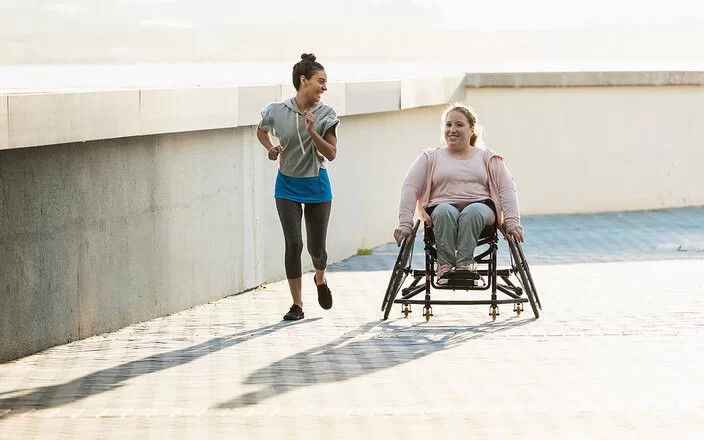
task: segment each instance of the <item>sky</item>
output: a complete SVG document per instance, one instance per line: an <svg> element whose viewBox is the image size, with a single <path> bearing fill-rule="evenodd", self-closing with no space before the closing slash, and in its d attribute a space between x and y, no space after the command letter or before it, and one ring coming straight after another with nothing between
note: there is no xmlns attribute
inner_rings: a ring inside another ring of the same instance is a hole
<svg viewBox="0 0 704 440"><path fill-rule="evenodd" d="M471 60L473 56L486 61L500 58L613 60L623 56L635 61L649 59L685 63L691 58L699 59L700 41L704 41L704 1L700 0L592 0L588 1L540 0L296 0L0 0L0 64L87 62L284 62L301 51L317 51L334 60L402 61L423 60Z"/></svg>
<svg viewBox="0 0 704 440"><path fill-rule="evenodd" d="M674 26L698 16L701 24L703 8L702 2L692 0L676 0L664 2L656 2L649 0L597 0L581 1L559 0L541 0L521 1L515 0L493 1L452 1L449 7L438 6L442 3L429 0L419 0L412 3L425 5L434 11L434 18L438 27L445 28L453 27L461 29L498 29L513 30L536 29L587 28L600 29L606 27L634 26L639 27Z"/></svg>
<svg viewBox="0 0 704 440"><path fill-rule="evenodd" d="M527 29L596 28L607 26L677 26L683 23L704 23L704 2L697 0L673 0L655 2L651 0L600 0L580 1L558 0L502 0L498 1L454 0L321 0L270 0L258 1L246 0L40 0L0 0L4 32L40 30L38 24L47 25L52 29L70 30L72 26L89 29L110 29L115 27L172 28L193 28L242 26L249 29L277 26L289 26L301 21L323 25L342 25L379 26L390 25L415 26L420 25L443 29L479 30L484 29L522 30Z"/></svg>

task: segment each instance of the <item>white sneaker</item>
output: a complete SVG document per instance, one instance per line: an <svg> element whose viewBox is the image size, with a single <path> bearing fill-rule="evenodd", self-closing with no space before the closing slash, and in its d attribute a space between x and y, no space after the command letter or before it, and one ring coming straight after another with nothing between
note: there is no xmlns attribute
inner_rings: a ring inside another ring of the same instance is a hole
<svg viewBox="0 0 704 440"><path fill-rule="evenodd" d="M474 262L467 265L461 266L456 269L459 271L465 271L470 273L468 274L469 278L474 280L478 280L481 278L477 271L477 266Z"/></svg>
<svg viewBox="0 0 704 440"><path fill-rule="evenodd" d="M452 269L450 265L446 264L442 264L444 265L439 265L437 270L436 271L436 284L439 285L443 285L447 284L449 280L445 277L450 271Z"/></svg>
<svg viewBox="0 0 704 440"><path fill-rule="evenodd" d="M476 263L470 263L470 264L458 267L457 270L460 270L472 272L477 272L477 267Z"/></svg>

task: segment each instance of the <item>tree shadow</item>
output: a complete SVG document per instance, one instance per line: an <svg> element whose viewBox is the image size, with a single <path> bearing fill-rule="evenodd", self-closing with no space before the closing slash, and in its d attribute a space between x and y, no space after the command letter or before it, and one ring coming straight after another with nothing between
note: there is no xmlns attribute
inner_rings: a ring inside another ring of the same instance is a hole
<svg viewBox="0 0 704 440"><path fill-rule="evenodd" d="M303 387L326 383L340 382L401 365L488 335L526 325L535 319L512 318L501 323L487 323L469 327L433 326L418 324L411 326L395 327L393 321L375 321L367 323L354 330L349 332L326 344L309 349L283 359L254 372L247 377L243 383L249 385L264 385L261 389L241 395L229 401L219 404L218 408L239 408L257 404L263 401ZM373 329L377 330L382 329L365 339L360 339Z"/></svg>
<svg viewBox="0 0 704 440"><path fill-rule="evenodd" d="M0 408L16 411L26 409L44 409L66 405L98 394L116 389L124 385L124 382L139 376L164 370L189 363L202 357L250 340L254 338L264 336L290 326L310 323L323 318L314 318L297 322L283 321L251 330L247 330L231 335L215 338L193 346L153 355L92 373L61 384L47 386L31 389L20 389L0 394ZM0 415L0 420L11 415L9 414Z"/></svg>

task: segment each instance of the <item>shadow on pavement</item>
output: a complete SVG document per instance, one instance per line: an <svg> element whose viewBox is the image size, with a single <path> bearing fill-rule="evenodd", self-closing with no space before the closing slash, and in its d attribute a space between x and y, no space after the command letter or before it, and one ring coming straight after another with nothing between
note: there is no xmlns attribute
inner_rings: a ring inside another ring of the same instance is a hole
<svg viewBox="0 0 704 440"><path fill-rule="evenodd" d="M394 321L373 321L343 335L329 343L309 349L283 359L256 371L247 377L243 383L249 385L263 385L261 389L237 397L217 406L221 408L239 408L257 404L267 399L304 387L325 383L340 382L382 370L395 367L485 336L531 323L534 319L512 318L502 323L488 323L467 327L429 326L420 323L412 326L394 327ZM371 337L362 338L372 330L375 330Z"/></svg>
<svg viewBox="0 0 704 440"><path fill-rule="evenodd" d="M156 372L183 365L210 354L247 341L253 338L267 335L292 325L300 325L314 322L323 318L313 318L297 322L284 321L258 328L244 331L232 335L215 338L194 346L153 355L137 360L125 363L90 374L61 384L41 387L29 390L25 389L8 392L2 395L12 394L12 397L0 397L0 409L10 409L15 412L24 409L44 409L62 406L108 391L121 387L125 381L142 375ZM0 420L5 417L10 414L0 415Z"/></svg>

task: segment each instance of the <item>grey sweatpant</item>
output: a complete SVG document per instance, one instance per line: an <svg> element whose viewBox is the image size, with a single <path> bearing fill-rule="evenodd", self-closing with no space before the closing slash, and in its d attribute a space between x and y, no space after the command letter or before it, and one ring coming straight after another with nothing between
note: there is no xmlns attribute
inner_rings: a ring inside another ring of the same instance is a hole
<svg viewBox="0 0 704 440"><path fill-rule="evenodd" d="M473 258L477 242L482 231L486 225L492 225L495 221L495 215L492 209L484 203L473 203L460 210L450 204L441 204L434 207L431 216L433 224L433 230L437 244L438 265L447 264L453 267L465 266L475 262Z"/></svg>
<svg viewBox="0 0 704 440"><path fill-rule="evenodd" d="M276 206L282 226L285 242L285 268L287 279L296 279L302 276L301 254L303 249L302 230L302 216L305 215L307 242L307 247L315 268L321 270L327 267L326 237L332 201L318 203L308 203L304 204L286 199L276 198Z"/></svg>

